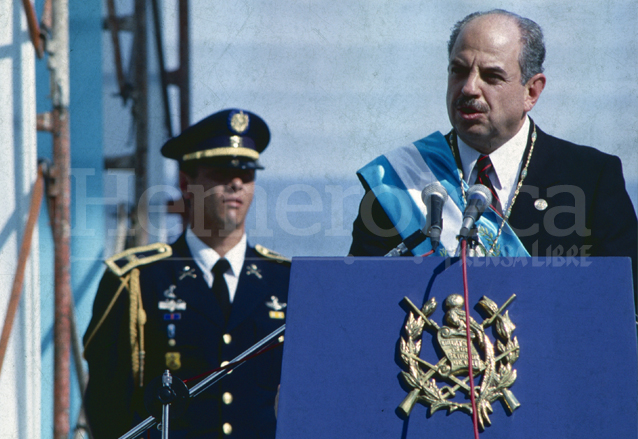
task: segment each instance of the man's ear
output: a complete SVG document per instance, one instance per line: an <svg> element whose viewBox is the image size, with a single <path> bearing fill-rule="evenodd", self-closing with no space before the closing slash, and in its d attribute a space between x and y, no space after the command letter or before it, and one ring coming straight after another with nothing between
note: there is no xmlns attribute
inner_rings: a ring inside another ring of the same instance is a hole
<svg viewBox="0 0 638 439"><path fill-rule="evenodd" d="M528 112L532 110L539 98L546 84L546 78L544 74L538 73L531 78L525 85L527 91L525 99L525 111Z"/></svg>
<svg viewBox="0 0 638 439"><path fill-rule="evenodd" d="M192 198L192 193L187 190L189 185L192 183L192 179L189 175L182 171L179 171L179 184L180 190L184 199L187 199Z"/></svg>

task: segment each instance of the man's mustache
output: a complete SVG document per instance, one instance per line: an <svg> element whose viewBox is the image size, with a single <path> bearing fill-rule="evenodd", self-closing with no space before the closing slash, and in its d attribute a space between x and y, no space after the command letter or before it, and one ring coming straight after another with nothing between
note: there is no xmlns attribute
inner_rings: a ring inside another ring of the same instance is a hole
<svg viewBox="0 0 638 439"><path fill-rule="evenodd" d="M484 113L488 111L489 109L488 105L474 98L470 98L465 96L461 96L455 100L454 104L454 108L459 109L463 108L466 109L470 109L479 112Z"/></svg>

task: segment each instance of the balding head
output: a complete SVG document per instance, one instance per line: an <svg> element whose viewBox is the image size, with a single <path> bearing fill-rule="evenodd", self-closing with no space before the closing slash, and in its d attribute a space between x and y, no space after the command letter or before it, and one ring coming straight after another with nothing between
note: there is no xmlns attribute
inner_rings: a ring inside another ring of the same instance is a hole
<svg viewBox="0 0 638 439"><path fill-rule="evenodd" d="M448 56L450 55L461 31L466 25L474 20L482 17L487 18L488 16L507 17L511 19L518 26L522 48L519 59L519 64L521 71L521 81L524 84L535 75L543 72L543 64L546 53L542 31L539 25L533 21L508 11L500 9L496 9L484 12L476 12L467 16L455 24L452 30L448 44Z"/></svg>

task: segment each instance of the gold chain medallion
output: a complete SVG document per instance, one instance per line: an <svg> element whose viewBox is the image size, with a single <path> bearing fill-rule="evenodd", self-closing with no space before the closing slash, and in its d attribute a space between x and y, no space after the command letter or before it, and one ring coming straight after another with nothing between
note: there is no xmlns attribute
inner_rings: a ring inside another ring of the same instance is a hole
<svg viewBox="0 0 638 439"><path fill-rule="evenodd" d="M411 309L408 313L403 335L400 339L400 357L409 370L401 372L404 379L411 390L398 409L408 417L415 403L419 402L430 408L430 415L441 409L447 409L449 413L459 410L471 414L470 390L466 320L463 297L452 293L445 301L445 326L440 326L429 318L436 309L437 303L433 297L419 310L406 296L404 300ZM474 376L481 376L481 383L474 387L478 421L481 429L490 424L489 414L493 413L492 402L502 399L511 414L520 404L510 389L517 377L517 371L511 367L519 356L520 349L517 338L512 336L515 326L510 319L508 311L503 312L516 296L512 295L500 309L495 302L483 295L479 303L489 317L480 324L471 318L470 323L472 368ZM435 336L443 355L435 365L420 358L424 328ZM496 346L492 343L485 331L491 324L495 324ZM440 387L437 380L444 383Z"/></svg>

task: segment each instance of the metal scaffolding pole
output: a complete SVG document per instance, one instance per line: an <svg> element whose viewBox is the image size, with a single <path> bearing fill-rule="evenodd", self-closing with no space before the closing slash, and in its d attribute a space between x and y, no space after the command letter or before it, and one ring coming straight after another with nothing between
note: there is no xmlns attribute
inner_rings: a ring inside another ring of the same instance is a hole
<svg viewBox="0 0 638 439"><path fill-rule="evenodd" d="M147 17L146 0L135 0L135 18L136 22L135 35L135 60L134 103L133 111L136 130L135 175L135 196L136 206L133 218L135 233L135 245L139 246L148 244L148 199L146 195L148 187L147 169L148 161L148 88L147 77L148 73L147 50Z"/></svg>
<svg viewBox="0 0 638 439"><path fill-rule="evenodd" d="M190 90L189 51L190 47L189 30L189 22L188 15L189 9L188 0L179 0L179 52L180 64L179 69L180 73L179 77L180 97L180 123L182 131L190 125Z"/></svg>
<svg viewBox="0 0 638 439"><path fill-rule="evenodd" d="M51 190L54 197L53 210L53 222L55 294L54 351L54 439L67 439L69 431L70 382L71 298L70 253L70 136L69 110L70 92L69 67L69 25L68 0L52 0L52 35L47 48L49 53L48 64L51 81L53 140L53 164L52 175L54 179Z"/></svg>

